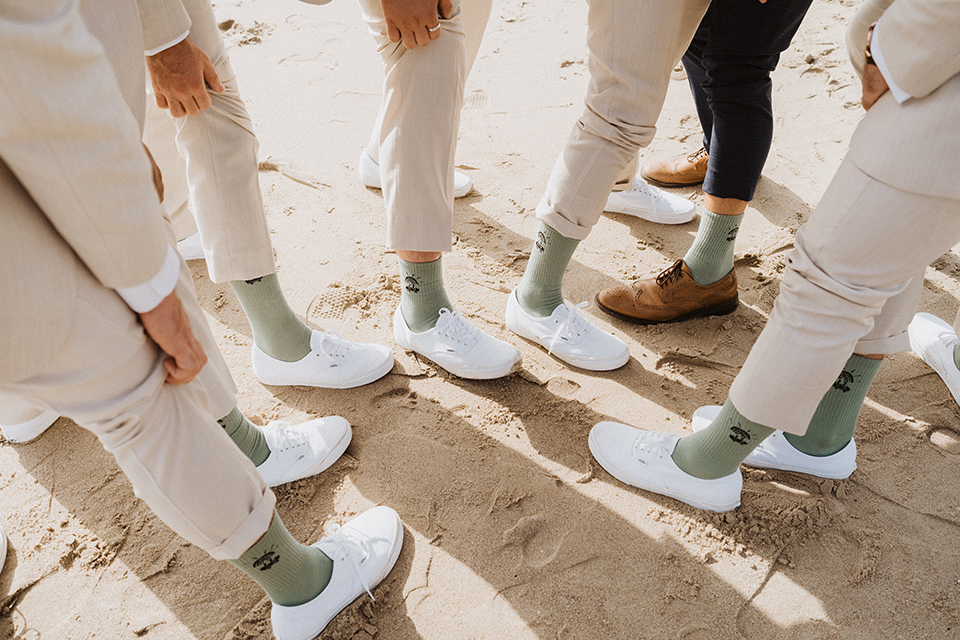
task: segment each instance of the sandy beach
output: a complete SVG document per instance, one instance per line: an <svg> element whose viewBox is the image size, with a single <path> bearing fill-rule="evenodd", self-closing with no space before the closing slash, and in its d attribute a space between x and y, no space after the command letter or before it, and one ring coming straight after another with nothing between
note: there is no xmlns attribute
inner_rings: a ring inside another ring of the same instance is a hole
<svg viewBox="0 0 960 640"><path fill-rule="evenodd" d="M888 357L870 391L857 427L858 469L847 481L828 481L788 472L745 469L742 507L721 516L618 483L590 458L586 434L601 419L687 435L692 413L701 405L721 403L772 308L795 231L808 218L841 161L860 117L860 88L843 45L844 27L858 4L853 0L816 2L774 76L775 138L762 178L739 235L736 262L742 305L731 315L645 328L618 321L591 305L584 314L629 344L631 362L612 373L576 371L502 326L507 296L520 280L537 226L535 209L565 137L581 112L586 83L586 4L581 0L498 0L465 94L457 165L474 180L476 191L455 203L454 250L443 259L447 285L454 303L479 327L520 348L523 370L495 382L461 380L394 345L390 320L400 297L396 254L385 247L386 218L380 193L361 185L356 165L380 104L381 64L354 2L342 0L318 8L291 0L217 0L215 7L260 143L260 178L281 282L292 305L311 325L393 347L397 363L392 373L372 385L343 391L261 385L250 370L251 329L229 285L212 283L202 261L190 262L200 301L240 389L238 406L256 423L339 413L353 424L354 440L342 459L324 474L277 488L278 509L293 536L306 543L375 504L396 508L405 524L404 547L396 568L379 587L338 616L320 638L340 640L748 640L960 639L960 410L937 375L911 352ZM151 513L92 435L63 418L37 441L21 446L0 440L0 522L11 544L0 580L0 638L23 640L270 640L269 602L253 581L180 539ZM570 302L589 301L603 287L656 273L684 254L699 222L665 227L620 214L606 214L575 254L564 284ZM701 134L684 73L678 66L647 160L670 157L699 148ZM921 309L952 322L960 300L960 257L954 249L928 269ZM702 204L699 187L675 191Z"/></svg>

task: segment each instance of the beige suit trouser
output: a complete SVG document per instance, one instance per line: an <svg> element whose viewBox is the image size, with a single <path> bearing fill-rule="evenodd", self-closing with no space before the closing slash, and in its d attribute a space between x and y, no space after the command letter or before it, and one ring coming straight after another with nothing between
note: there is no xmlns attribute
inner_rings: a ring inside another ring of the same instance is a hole
<svg viewBox="0 0 960 640"><path fill-rule="evenodd" d="M730 390L730 398L736 408L751 421L802 436L824 394L834 382L851 354L890 354L910 348L906 329L918 306L925 267L960 241L960 200L905 192L873 179L846 158L811 217L797 233L773 312Z"/></svg>
<svg viewBox="0 0 960 640"><path fill-rule="evenodd" d="M165 183L171 185L171 206L167 211L175 217L182 212L182 182L186 180L189 197L189 207L196 219L211 279L218 283L236 280L247 280L275 273L275 264L262 202L258 173L258 144L251 119L240 96L236 76L233 71L209 0L182 0L192 22L188 36L210 59L226 91L220 94L210 92L212 106L198 115L174 119L154 113L148 115L145 139L164 173ZM172 120L176 129L176 146L185 161L186 175L172 152L168 120ZM147 109L159 111L152 96L148 96Z"/></svg>
<svg viewBox="0 0 960 640"><path fill-rule="evenodd" d="M442 30L438 38L425 47L408 50L399 43L390 42L379 0L359 0L364 19L374 37L384 65L382 120L379 130L379 158L384 200L388 216L387 243L390 248L411 251L449 251L452 246L454 160L465 76L465 36L459 0L454 0L451 19L441 19Z"/></svg>
<svg viewBox="0 0 960 640"><path fill-rule="evenodd" d="M218 559L236 559L258 539L269 526L276 500L250 461L229 438L213 416L225 415L235 404L235 388L194 295L189 272L181 262L181 276L176 289L210 361L189 385L173 386L165 383L164 355L146 335L136 317L114 290L103 287L85 267L79 266L75 307L61 310L72 319L64 348L37 373L0 385L0 406L19 401L69 416L95 434L131 482L135 492L172 530ZM8 169L0 161L0 207L12 220L19 216L26 220L44 215Z"/></svg>
<svg viewBox="0 0 960 640"><path fill-rule="evenodd" d="M672 71L689 44L709 4L709 0L588 0L589 81L583 114L574 127L556 163L537 211L538 218L568 238L584 239L601 216L603 208L614 185L631 179L635 169L637 150L651 143L665 98Z"/></svg>
<svg viewBox="0 0 960 640"><path fill-rule="evenodd" d="M464 32L465 56L465 64L464 77L468 78L471 71L479 50L492 8L493 0L468 0L461 3L462 20ZM379 143L384 114L384 106L382 103L366 150L370 158L379 165Z"/></svg>

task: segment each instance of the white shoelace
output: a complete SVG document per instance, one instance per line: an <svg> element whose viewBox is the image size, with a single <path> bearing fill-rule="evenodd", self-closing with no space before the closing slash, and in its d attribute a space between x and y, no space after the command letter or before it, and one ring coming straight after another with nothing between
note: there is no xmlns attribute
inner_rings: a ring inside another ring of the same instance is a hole
<svg viewBox="0 0 960 640"><path fill-rule="evenodd" d="M334 330L329 329L324 332L319 345L319 349L320 353L335 364L339 364L338 360L346 357L346 355L353 343Z"/></svg>
<svg viewBox="0 0 960 640"><path fill-rule="evenodd" d="M329 536L324 537L323 541L336 545L336 550L337 560L348 560L353 568L358 579L366 592L374 602L375 600L369 585L364 578L360 569L360 565L368 554L364 550L359 542L346 536L342 531L340 525L333 525ZM359 555L360 560L356 559Z"/></svg>
<svg viewBox="0 0 960 640"><path fill-rule="evenodd" d="M661 202L663 199L663 191L637 179L634 186L634 191L647 195L655 202Z"/></svg>
<svg viewBox="0 0 960 640"><path fill-rule="evenodd" d="M567 313L554 333L549 340L548 354L551 355L554 348L559 341L569 341L570 334L580 334L588 323L579 313L579 309L585 308L589 306L589 302L585 301L574 306L570 306L565 304Z"/></svg>
<svg viewBox="0 0 960 640"><path fill-rule="evenodd" d="M642 432L638 434L634 443L634 452L641 451L645 453L649 453L658 458L662 458L668 454L664 446L665 442L656 432ZM646 464L645 460L641 459L635 455L640 463Z"/></svg>
<svg viewBox="0 0 960 640"><path fill-rule="evenodd" d="M437 332L441 335L457 342L465 346L469 346L478 340L480 331L466 320L459 311L451 311L446 308L440 308L439 317L436 327Z"/></svg>

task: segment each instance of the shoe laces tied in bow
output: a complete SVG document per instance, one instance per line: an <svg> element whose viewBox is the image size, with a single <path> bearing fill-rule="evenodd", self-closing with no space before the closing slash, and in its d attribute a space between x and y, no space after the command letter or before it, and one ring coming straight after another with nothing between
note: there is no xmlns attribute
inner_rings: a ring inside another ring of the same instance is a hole
<svg viewBox="0 0 960 640"><path fill-rule="evenodd" d="M469 346L477 341L479 337L479 330L468 322L459 311L451 311L446 308L441 308L439 312L439 317L436 328L439 334L464 345Z"/></svg>
<svg viewBox="0 0 960 640"><path fill-rule="evenodd" d="M676 283L680 278L682 274L682 270L683 260L678 260L673 264L655 277L657 284L662 288L668 284Z"/></svg>
<svg viewBox="0 0 960 640"><path fill-rule="evenodd" d="M335 364L338 364L337 360L341 360L347 355L352 343L334 330L329 329L324 332L319 345L319 350L322 355Z"/></svg>
<svg viewBox="0 0 960 640"><path fill-rule="evenodd" d="M273 450L285 451L304 446L307 442L306 439L300 431L294 428L296 425L283 421L276 421L269 423L268 428L272 431L271 444Z"/></svg>
<svg viewBox="0 0 960 640"><path fill-rule="evenodd" d="M335 545L335 562L344 560L349 561L358 579L371 600L376 601L368 583L364 578L359 566L367 559L368 554L363 547L363 543L344 534L340 525L332 525L330 536L325 536L321 542L326 542Z"/></svg>
<svg viewBox="0 0 960 640"><path fill-rule="evenodd" d="M587 323L578 310L589 306L589 302L585 301L574 306L570 306L565 303L557 311L565 314L562 319L557 319L559 326L549 340L548 355L552 355L553 350L557 343L561 341L569 341L571 334L578 335L583 331Z"/></svg>

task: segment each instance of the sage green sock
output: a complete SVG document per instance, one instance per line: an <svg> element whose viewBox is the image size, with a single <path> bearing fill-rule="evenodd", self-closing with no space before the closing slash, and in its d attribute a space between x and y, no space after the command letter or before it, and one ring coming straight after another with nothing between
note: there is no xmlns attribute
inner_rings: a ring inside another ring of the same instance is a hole
<svg viewBox="0 0 960 640"><path fill-rule="evenodd" d="M736 237L743 215L720 215L704 210L695 240L683 259L695 281L702 286L715 283L728 274L734 267L734 253Z"/></svg>
<svg viewBox="0 0 960 640"><path fill-rule="evenodd" d="M706 429L680 439L672 457L681 470L696 477L704 479L717 479L734 473L745 458L766 438L772 434L775 430L748 420L742 416L728 399L716 419Z"/></svg>
<svg viewBox="0 0 960 640"><path fill-rule="evenodd" d="M954 346L953 352L953 356L954 362L958 369L960 369L960 342Z"/></svg>
<svg viewBox="0 0 960 640"><path fill-rule="evenodd" d="M280 287L276 273L245 281L236 280L230 282L251 325L255 344L268 355L278 360L290 362L300 360L310 352L311 331L292 311Z"/></svg>
<svg viewBox="0 0 960 640"><path fill-rule="evenodd" d="M549 317L556 308L564 302L562 291L562 279L571 258L580 241L575 239L567 238L551 227L541 222L525 272L517 289L517 297L523 310L535 317Z"/></svg>
<svg viewBox="0 0 960 640"><path fill-rule="evenodd" d="M225 430L228 435L247 457L257 466L263 463L270 454L270 450L261 431L246 418L239 409L236 407L226 416L217 421Z"/></svg>
<svg viewBox="0 0 960 640"><path fill-rule="evenodd" d="M416 263L399 260L401 276L401 299L400 306L403 317L411 331L421 333L431 329L436 325L441 308L454 309L445 290L442 271L442 257L432 262Z"/></svg>
<svg viewBox="0 0 960 640"><path fill-rule="evenodd" d="M812 419L804 436L798 436L788 433L783 433L788 442L800 451L812 456L827 456L838 452L848 444L853 436L857 420L867 393L883 361L852 355L845 365L842 372L836 381L823 397Z"/></svg>
<svg viewBox="0 0 960 640"><path fill-rule="evenodd" d="M243 571L262 587L272 602L284 606L297 606L315 598L328 585L333 569L333 561L320 550L297 542L288 532L279 516L275 511L267 532L239 558L229 562Z"/></svg>

